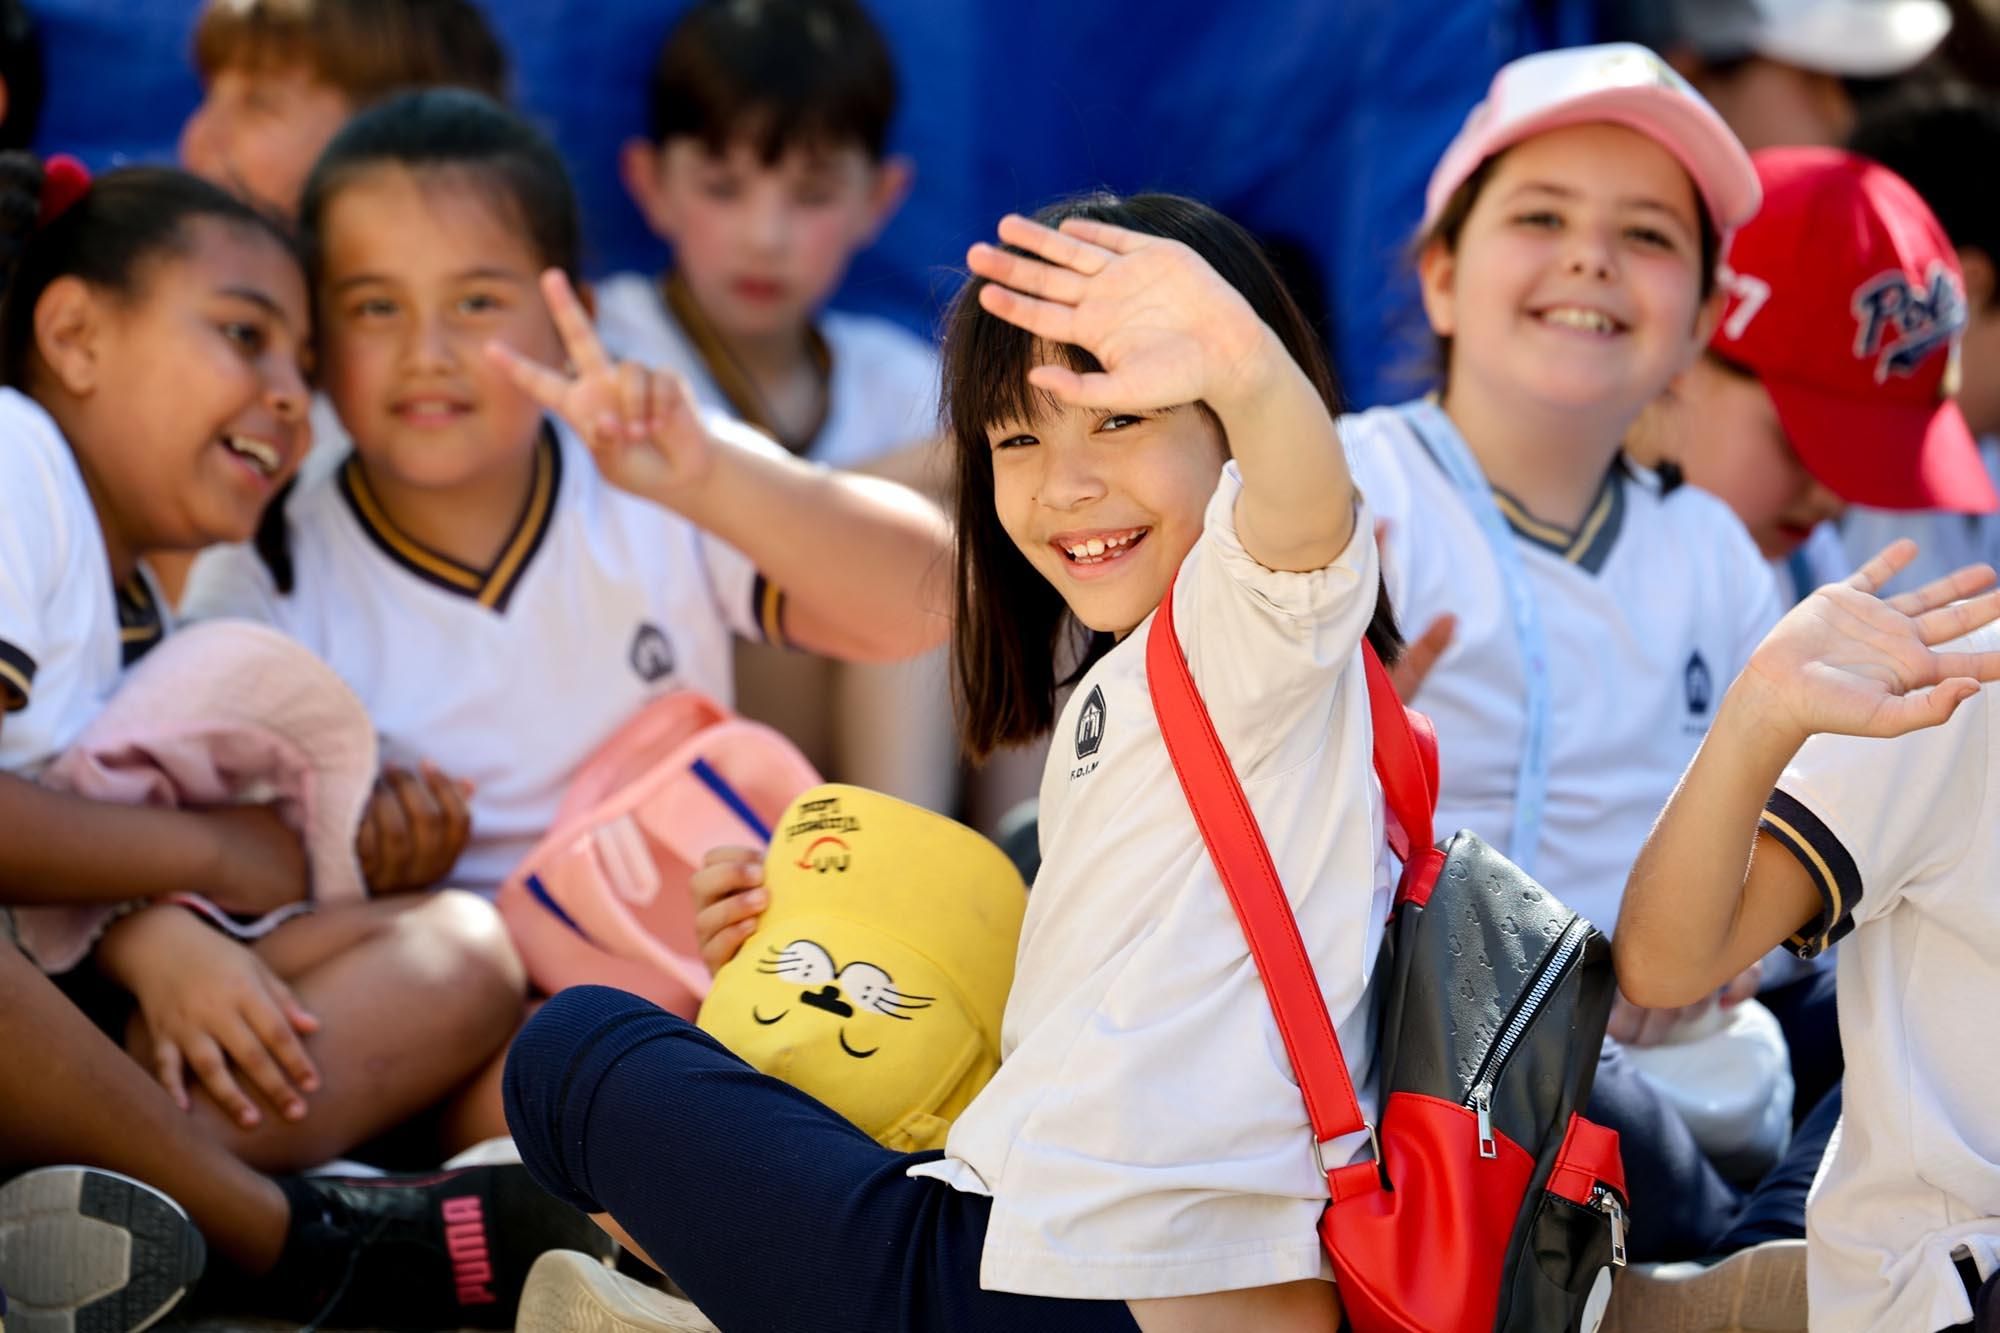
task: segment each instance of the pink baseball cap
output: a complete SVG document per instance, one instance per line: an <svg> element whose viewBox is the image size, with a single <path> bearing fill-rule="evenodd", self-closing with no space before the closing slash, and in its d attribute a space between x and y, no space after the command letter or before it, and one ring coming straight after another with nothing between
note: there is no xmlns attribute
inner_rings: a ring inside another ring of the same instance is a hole
<svg viewBox="0 0 2000 1333"><path fill-rule="evenodd" d="M1831 148L1772 148L1755 155L1765 193L1764 208L1734 238L1724 257L1723 281L1730 299L1710 346L1716 354L1755 373L1769 394L1788 439L1808 470L1843 499L1880 508L1990 513L2000 504L1968 425L1955 401L1960 338L1968 313L1955 247L1913 187L1877 162Z"/></svg>
<svg viewBox="0 0 2000 1333"><path fill-rule="evenodd" d="M1429 231L1454 193L1488 158L1539 133L1579 124L1606 122L1625 126L1649 137L1674 156L1689 173L1719 234L1726 236L1756 213L1762 193L1750 157L1733 132L1692 86L1649 49L1629 42L1546 51L1509 62L1496 73L1484 100L1475 106L1434 170L1428 185L1421 233Z"/></svg>

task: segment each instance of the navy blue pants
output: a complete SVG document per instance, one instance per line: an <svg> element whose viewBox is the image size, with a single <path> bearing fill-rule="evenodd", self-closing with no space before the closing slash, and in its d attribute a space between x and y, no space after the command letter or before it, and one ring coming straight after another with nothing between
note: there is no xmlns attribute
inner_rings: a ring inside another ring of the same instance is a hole
<svg viewBox="0 0 2000 1333"><path fill-rule="evenodd" d="M1825 970L1759 997L1778 1018L1792 1049L1796 1130L1784 1156L1752 1189L1743 1191L1725 1179L1710 1162L1679 1115L1619 1050L1608 1050L1599 1061L1587 1116L1619 1133L1631 1205L1628 1252L1634 1263L1722 1256L1763 1240L1803 1238L1806 1196L1839 1116L1841 1068L1832 970Z"/></svg>
<svg viewBox="0 0 2000 1333"><path fill-rule="evenodd" d="M609 1213L718 1325L735 1333L819 1333L830 1328L906 1333L937 1330L955 1333L1137 1333L1125 1303L1035 1297L981 1290L978 1273L991 1200L904 1173L911 1163L937 1155L889 1151L812 1097L752 1069L697 1027L629 994L601 987L577 987L551 998L515 1040L505 1070L506 1117L528 1169L550 1193L589 1213Z"/></svg>

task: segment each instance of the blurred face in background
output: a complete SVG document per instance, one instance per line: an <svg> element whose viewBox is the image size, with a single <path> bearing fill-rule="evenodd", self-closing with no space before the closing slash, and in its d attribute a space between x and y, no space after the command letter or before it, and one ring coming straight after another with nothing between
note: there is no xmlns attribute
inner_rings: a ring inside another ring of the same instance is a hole
<svg viewBox="0 0 2000 1333"><path fill-rule="evenodd" d="M179 147L180 161L187 169L287 218L295 216L305 179L321 151L356 109L344 93L321 80L303 64L221 68L208 83L203 100L183 127Z"/></svg>

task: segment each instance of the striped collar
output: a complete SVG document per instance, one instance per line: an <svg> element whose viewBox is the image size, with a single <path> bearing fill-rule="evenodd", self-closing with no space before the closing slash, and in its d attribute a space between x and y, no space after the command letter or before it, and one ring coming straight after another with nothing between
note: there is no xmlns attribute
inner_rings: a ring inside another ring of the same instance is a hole
<svg viewBox="0 0 2000 1333"><path fill-rule="evenodd" d="M417 577L445 591L464 596L497 613L502 613L552 524L561 481L561 452L552 430L546 424L536 448L530 493L506 541L491 566L479 570L428 548L397 528L369 487L357 458L350 455L339 472L339 490L364 532L392 560Z"/></svg>
<svg viewBox="0 0 2000 1333"><path fill-rule="evenodd" d="M1623 481L1624 466L1621 458L1608 470L1598 492L1574 532L1534 516L1523 504L1496 486L1492 494L1499 511L1515 535L1554 554L1594 575L1601 570L1621 530L1626 504Z"/></svg>
<svg viewBox="0 0 2000 1333"><path fill-rule="evenodd" d="M815 324L807 327L807 354L823 388L819 415L802 438L787 437L775 426L762 393L740 361L731 353L718 330L699 306L685 281L677 273L669 275L661 285L662 297L668 311L687 336L704 367L738 419L767 434L796 456L806 456L826 423L831 401L830 388L832 361L831 347Z"/></svg>
<svg viewBox="0 0 2000 1333"><path fill-rule="evenodd" d="M135 569L130 578L113 589L121 643L121 666L130 667L161 641L165 635L166 625L154 587L145 572Z"/></svg>

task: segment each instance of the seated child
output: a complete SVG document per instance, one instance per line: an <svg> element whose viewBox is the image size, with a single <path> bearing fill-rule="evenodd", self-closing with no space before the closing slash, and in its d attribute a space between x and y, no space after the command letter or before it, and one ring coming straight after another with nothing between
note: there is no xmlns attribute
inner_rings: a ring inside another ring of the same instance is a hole
<svg viewBox="0 0 2000 1333"><path fill-rule="evenodd" d="M1981 172L1967 166L2000 158L2000 95L1989 89L1957 88L1919 91L1865 113L1849 148L1880 163L1908 182L1932 211L1952 245L1965 284L1966 322L1960 347L1957 401L1978 444L1989 477L2000 486L2000 210ZM1853 506L1839 525L1851 568L1897 538L1907 536L1919 542L1919 557L1900 577L1897 586L1915 586L1967 564L2000 560L2000 515L1935 510L1916 512Z"/></svg>
<svg viewBox="0 0 2000 1333"><path fill-rule="evenodd" d="M546 829L577 766L653 696L684 686L727 702L732 641L779 626L791 641L834 656L889 659L925 650L942 638L944 523L934 507L899 485L827 472L792 458L750 428L699 415L675 376L608 358L571 291L580 237L566 171L549 140L519 117L478 94L442 89L404 94L358 115L334 139L309 180L301 215L321 304L317 338L325 387L353 450L323 476L308 476L268 515L259 543L213 551L198 561L189 589L189 614L262 618L307 643L362 697L382 736L387 761L415 768L422 759L471 784L469 840L447 868L451 883L491 891ZM607 434L604 416L630 412L629 433ZM578 379L545 369L570 360Z"/></svg>
<svg viewBox="0 0 2000 1333"><path fill-rule="evenodd" d="M2000 501L1955 398L1968 303L1951 242L1915 191L1883 166L1833 148L1766 149L1754 158L1764 191L1764 206L1734 237L1724 257L1729 303L1707 349L1678 389L1677 456L1688 481L1728 501L1776 569L1789 605L1841 573L1846 559L1830 528L1817 560L1805 543L1851 502L1887 509L1993 513Z"/></svg>
<svg viewBox="0 0 2000 1333"><path fill-rule="evenodd" d="M936 358L929 344L888 320L826 309L855 253L869 244L898 208L911 181L910 163L885 151L897 99L893 59L880 32L857 0L699 0L679 20L659 54L648 95L648 136L625 144L620 167L628 190L651 229L674 249L668 273L619 273L598 288L599 327L613 353L674 371L686 379L699 405L754 425L796 454L830 466L874 471L936 491L944 481L936 450ZM756 645L737 663L745 712L790 734L824 772L937 808L948 808L957 782L942 661L891 667L842 667Z"/></svg>
<svg viewBox="0 0 2000 1333"><path fill-rule="evenodd" d="M207 0L196 23L192 56L203 85L203 99L181 130L180 159L186 168L287 217L295 215L307 173L329 139L355 112L406 88L437 85L466 87L500 99L506 95L506 54L473 0Z"/></svg>
<svg viewBox="0 0 2000 1333"><path fill-rule="evenodd" d="M1622 986L1641 1004L1677 1006L1700 996L1780 942L1810 957L1838 942L1839 1019L1848 1065L1844 1121L1808 1205L1808 1280L1813 1333L1989 1328L2000 1313L1992 1279L2000 1269L2000 1164L1991 1131L2000 1088L1989 1056L2000 923L1992 887L2000 870L2000 772L1992 682L2000 679L2000 593L1955 602L1993 582L1991 567L1974 567L1884 602L1873 594L1916 554L1905 539L1842 582L1815 591L1774 629L1718 703L1715 723L1633 869L1613 946Z"/></svg>
<svg viewBox="0 0 2000 1333"><path fill-rule="evenodd" d="M135 167L90 182L72 162L49 170L16 153L0 157L6 288L0 307L0 633L0 975L0 1166L96 1163L171 1189L226 1262L272 1280L273 1312L311 1318L351 1274L359 1308L379 1310L394 1249L403 1253L400 1311L503 1328L526 1270L511 1239L492 1288L467 1308L448 1265L407 1247L442 1245L438 1210L461 1196L536 1237L534 1201L500 1176L438 1177L354 1196L352 1181L273 1181L250 1168L290 1171L322 1163L444 1098L498 1051L519 1012L520 969L489 906L466 894L314 912L246 947L163 897L194 889L230 910L255 913L301 900L312 888L300 839L267 807L180 811L91 800L36 781L70 747L165 626L142 557L245 537L304 451L309 303L298 259L278 226L234 197L179 171ZM95 1212L138 1199L163 1223L179 1210L94 1174L71 1172L53 1185L0 1192L0 1283L58 1305L107 1295L141 1270L111 1273L64 1241ZM12 943L13 907L120 904L93 958L51 982ZM128 1307L134 1327L174 1295L172 1286ZM191 1280L186 1253L152 1270L153 1279ZM157 1254L150 1235L131 1254Z"/></svg>

